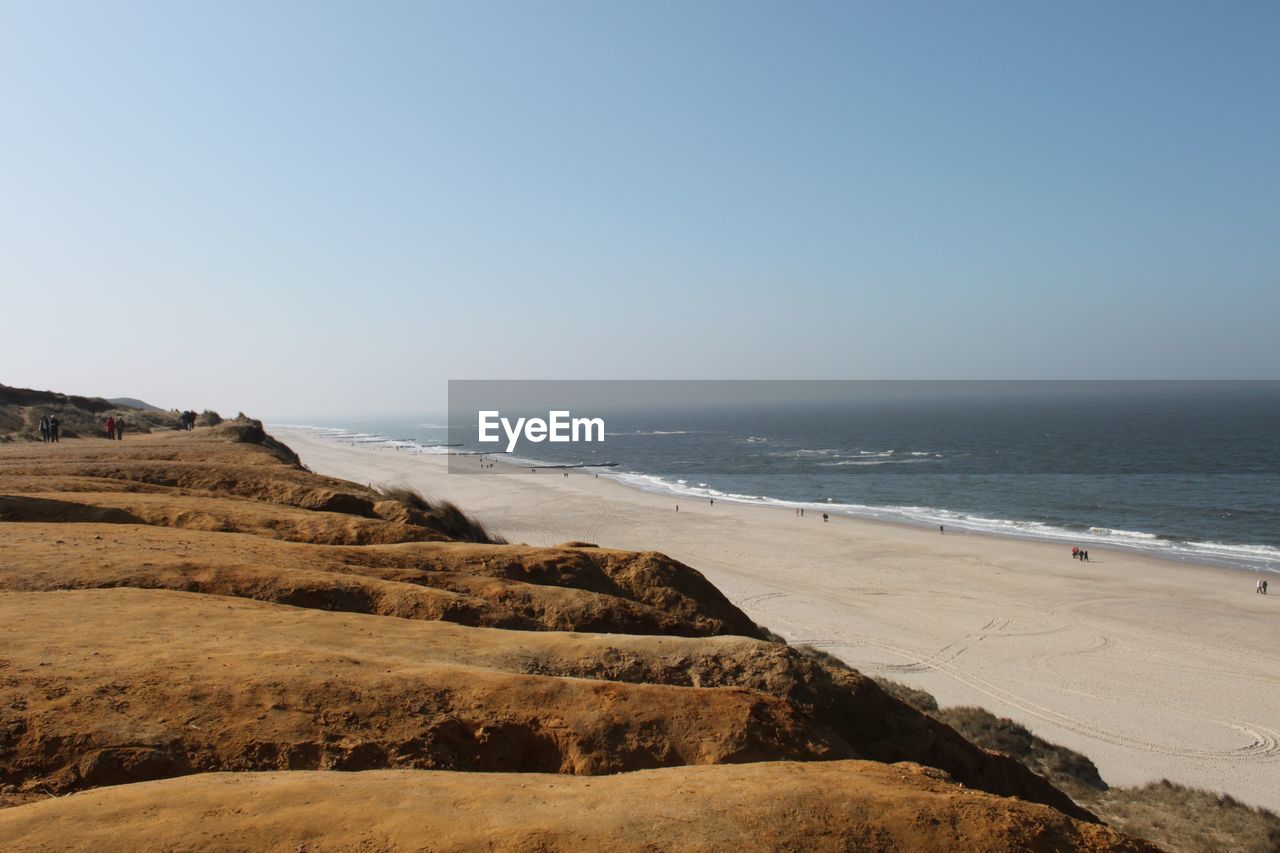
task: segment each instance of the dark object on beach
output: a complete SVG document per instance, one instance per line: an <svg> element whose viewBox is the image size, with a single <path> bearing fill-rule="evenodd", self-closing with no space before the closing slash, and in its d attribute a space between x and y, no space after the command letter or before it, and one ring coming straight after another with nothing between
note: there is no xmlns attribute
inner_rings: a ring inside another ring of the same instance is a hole
<svg viewBox="0 0 1280 853"><path fill-rule="evenodd" d="M945 533L944 526L945 525L939 525L939 529L941 535Z"/></svg>
<svg viewBox="0 0 1280 853"><path fill-rule="evenodd" d="M823 521L826 522L828 521L828 514L824 512L822 518L823 516Z"/></svg>

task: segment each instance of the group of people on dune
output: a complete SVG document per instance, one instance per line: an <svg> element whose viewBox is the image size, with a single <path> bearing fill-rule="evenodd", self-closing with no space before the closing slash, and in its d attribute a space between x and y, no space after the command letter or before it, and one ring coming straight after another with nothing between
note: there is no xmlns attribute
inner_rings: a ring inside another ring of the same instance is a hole
<svg viewBox="0 0 1280 853"><path fill-rule="evenodd" d="M60 442L60 436L61 426L60 419L55 415L44 414L40 419L39 424L39 429L42 442Z"/></svg>
<svg viewBox="0 0 1280 853"><path fill-rule="evenodd" d="M39 430L42 442L59 442L61 435L61 422L57 415L43 414L39 420ZM104 429L107 439L122 440L126 424L123 417L113 415L106 418L104 422ZM180 414L180 429L187 431L194 430L198 414L194 411L185 411Z"/></svg>

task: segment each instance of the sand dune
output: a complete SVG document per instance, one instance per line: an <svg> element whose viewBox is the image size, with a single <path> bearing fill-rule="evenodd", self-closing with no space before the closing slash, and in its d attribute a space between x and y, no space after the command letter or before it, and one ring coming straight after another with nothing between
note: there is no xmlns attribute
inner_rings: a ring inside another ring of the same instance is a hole
<svg viewBox="0 0 1280 853"><path fill-rule="evenodd" d="M771 763L650 770L602 778L425 771L309 772L202 775L169 781L105 788L0 813L0 831L13 851L54 850L218 849L298 851L420 849L575 850L579 849L900 850L981 849L991 851L1062 850L1146 851L1155 849L1104 827L1076 822L1047 807L957 788L920 765L834 761L808 764Z"/></svg>
<svg viewBox="0 0 1280 853"><path fill-rule="evenodd" d="M450 511L304 471L254 424L240 421L209 430L102 441L0 445L0 782L0 836L16 849L218 847L518 846L656 845L815 846L1139 849L1015 760L977 748L949 728L892 697L869 679L772 639L695 569L662 555L571 544L552 547L444 541L450 530L479 531Z"/></svg>
<svg viewBox="0 0 1280 853"><path fill-rule="evenodd" d="M373 483L406 483L457 501L497 524L498 532L513 540L544 544L579 538L618 548L657 548L699 569L752 618L795 642L819 646L868 674L886 676L929 690L946 704L976 704L1021 722L1046 739L1090 755L1111 784L1137 784L1162 778L1229 793L1244 802L1280 809L1280 596L1257 596L1250 573L1157 560L1122 551L1093 548L1089 565L1070 560L1069 546L847 519L796 518L787 510L682 500L678 516L672 498L637 491L588 474L447 474L443 458L334 443L297 430L279 433L315 471Z"/></svg>

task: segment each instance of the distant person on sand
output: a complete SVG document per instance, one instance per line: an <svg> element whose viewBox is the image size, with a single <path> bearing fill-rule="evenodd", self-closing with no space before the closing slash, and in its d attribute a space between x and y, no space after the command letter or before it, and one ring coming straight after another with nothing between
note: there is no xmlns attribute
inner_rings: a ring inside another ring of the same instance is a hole
<svg viewBox="0 0 1280 853"><path fill-rule="evenodd" d="M1089 553L1086 549L1082 553L1082 561L1089 561Z"/></svg>
<svg viewBox="0 0 1280 853"><path fill-rule="evenodd" d="M823 516L823 521L826 522L828 521L828 514L824 512L822 518Z"/></svg>
<svg viewBox="0 0 1280 853"><path fill-rule="evenodd" d="M122 440L125 425L123 418L116 418L114 426L115 428L115 436L116 440Z"/></svg>
<svg viewBox="0 0 1280 853"><path fill-rule="evenodd" d="M939 530L940 534L945 534L945 532L944 525L939 525Z"/></svg>
<svg viewBox="0 0 1280 853"><path fill-rule="evenodd" d="M1079 558L1080 549L1076 546L1072 546L1072 556L1074 560Z"/></svg>
<svg viewBox="0 0 1280 853"><path fill-rule="evenodd" d="M41 436L42 442L49 442L49 416L46 414L40 418L39 425L39 429Z"/></svg>
<svg viewBox="0 0 1280 853"><path fill-rule="evenodd" d="M109 416L105 422L105 427L106 437L109 439L115 439L115 418Z"/></svg>
<svg viewBox="0 0 1280 853"><path fill-rule="evenodd" d="M60 442L60 420L55 414L49 418L49 429L50 441L55 442Z"/></svg>

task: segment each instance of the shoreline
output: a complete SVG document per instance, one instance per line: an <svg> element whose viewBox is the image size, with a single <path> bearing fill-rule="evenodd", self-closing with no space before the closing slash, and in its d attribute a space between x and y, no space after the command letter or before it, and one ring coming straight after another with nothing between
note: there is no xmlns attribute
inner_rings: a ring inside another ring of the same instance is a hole
<svg viewBox="0 0 1280 853"><path fill-rule="evenodd" d="M1098 549L1090 563L1075 561L1059 543L959 531L947 532L840 514L825 524L811 513L802 519L771 506L681 501L678 514L673 499L580 471L539 474L450 474L446 456L340 443L298 429L270 428L315 471L363 483L408 485L434 498L451 500L511 540L546 546L576 540L622 549L662 551L702 572L753 619L794 643L822 647L861 671L930 691L943 705L976 704L1026 725L1039 736L1089 755L1111 784L1130 785L1163 779L1224 792L1251 804L1280 809L1280 626L1280 597L1254 595L1250 577L1239 570L1161 559L1118 549Z"/></svg>
<svg viewBox="0 0 1280 853"><path fill-rule="evenodd" d="M1107 540L1106 535L1087 531L1078 534L1061 527L1039 533L1026 528L1037 523L1003 519L981 519L989 524L1008 525L1009 530L993 530L974 521L974 517L937 507L918 507L922 512L914 516L902 507L885 507L790 500L765 496L748 496L715 492L715 501L780 510L801 508L806 511L836 515L855 520L931 531L945 527L948 532L1002 539L1051 544L1066 548L1083 544L1090 548L1116 549L1155 560L1260 575L1280 574L1280 565L1258 565L1242 564L1248 557L1233 558L1202 553L1167 550L1123 540ZM710 496L692 491L680 492L656 475L601 472L605 476L625 487L678 500L707 500ZM1249 549L1266 546L1239 546L1222 543L1195 542L1188 545ZM1136 533L1141 537L1151 537L1152 541L1175 543L1156 534ZM651 489L627 477L655 480ZM515 467L528 467L507 462Z"/></svg>
<svg viewBox="0 0 1280 853"><path fill-rule="evenodd" d="M556 463L512 456L499 452L434 453L430 448L447 448L453 445L424 445L413 439L393 439L378 433L354 432L345 428L289 424L269 424L267 428L310 435L370 449L390 449L445 459L478 458L515 470L568 471L597 474L628 489L688 503L713 500L740 506L792 511L799 509L855 520L931 531L945 525L947 532L1054 545L1069 548L1118 550L1157 561L1217 569L1257 576L1280 575L1280 565L1276 556L1254 553L1269 546L1169 539L1158 534L1099 527L1080 532L1037 522L982 517L938 507L888 507L795 500L766 496L729 493L707 487L694 487L681 480L674 484L659 475L620 471L613 467ZM1212 548L1243 552L1235 554L1205 551ZM1109 538L1108 533L1123 534L1133 538ZM995 524L1008 529L992 529Z"/></svg>

